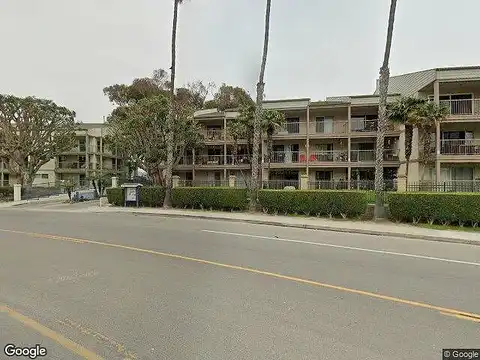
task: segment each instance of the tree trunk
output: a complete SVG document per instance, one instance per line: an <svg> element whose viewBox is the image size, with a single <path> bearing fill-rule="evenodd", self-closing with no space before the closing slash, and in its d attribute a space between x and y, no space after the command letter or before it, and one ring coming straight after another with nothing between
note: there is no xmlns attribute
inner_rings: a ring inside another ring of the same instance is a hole
<svg viewBox="0 0 480 360"><path fill-rule="evenodd" d="M267 164L268 173L267 171L268 176L268 180L270 180L271 159L272 156L273 140L272 138L273 134L269 133L267 135L267 156L268 166Z"/></svg>
<svg viewBox="0 0 480 360"><path fill-rule="evenodd" d="M259 80L257 84L256 108L255 109L253 142L252 161L252 178L250 190L250 211L256 211L257 205L257 198L259 185L259 181L258 177L259 173L259 156L260 144L261 120L263 112L263 108L264 88L265 88L264 79L268 50L271 6L271 0L267 0L265 16L265 21L264 44Z"/></svg>
<svg viewBox="0 0 480 360"><path fill-rule="evenodd" d="M379 89L379 114L376 144L375 173L375 192L376 198L374 212L374 218L378 220L386 217L384 205L384 187L383 166L384 144L385 135L387 124L387 101L389 81L389 61L392 41L395 13L397 0L391 0L386 44L383 63L380 70Z"/></svg>
<svg viewBox="0 0 480 360"><path fill-rule="evenodd" d="M413 126L408 124L407 124L405 124L405 143L404 141L405 150L406 170L405 169L406 181L406 185L408 189L408 184L409 164L410 160L412 151L413 128Z"/></svg>
<svg viewBox="0 0 480 360"><path fill-rule="evenodd" d="M173 139L174 141L173 127L173 123L175 120L175 97L176 53L176 39L178 16L178 10L179 0L174 0L174 7L172 31L171 50L171 70L170 97L170 107L168 117L166 138L167 146L167 160L165 176L165 196L163 206L168 209L171 205L172 178L174 155L173 153L174 149Z"/></svg>

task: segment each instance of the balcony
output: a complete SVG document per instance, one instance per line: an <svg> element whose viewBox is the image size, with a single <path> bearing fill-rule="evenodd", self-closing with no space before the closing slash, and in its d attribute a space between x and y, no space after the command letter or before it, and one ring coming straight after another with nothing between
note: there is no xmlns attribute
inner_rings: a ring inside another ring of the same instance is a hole
<svg viewBox="0 0 480 360"><path fill-rule="evenodd" d="M329 162L348 162L348 151L346 150L329 150L325 151L317 151L313 152L310 154L309 163L311 164Z"/></svg>
<svg viewBox="0 0 480 360"><path fill-rule="evenodd" d="M334 120L332 121L318 120L313 122L310 126L310 137L330 137L340 135L346 135L348 132L348 120Z"/></svg>
<svg viewBox="0 0 480 360"><path fill-rule="evenodd" d="M468 116L480 116L480 99L461 99L457 100L440 100L440 104L448 109L448 114L452 117L461 116L459 117Z"/></svg>
<svg viewBox="0 0 480 360"><path fill-rule="evenodd" d="M205 142L212 142L223 141L224 139L224 130L222 129L204 129L203 128L202 133L205 138Z"/></svg>
<svg viewBox="0 0 480 360"><path fill-rule="evenodd" d="M374 162L375 158L375 150L351 150L351 162Z"/></svg>
<svg viewBox="0 0 480 360"><path fill-rule="evenodd" d="M88 168L91 170L101 170L101 164L99 163L90 163Z"/></svg>
<svg viewBox="0 0 480 360"><path fill-rule="evenodd" d="M83 145L73 147L73 148L69 150L62 153L63 154L72 154L85 153L86 151L86 147L83 143Z"/></svg>
<svg viewBox="0 0 480 360"><path fill-rule="evenodd" d="M378 127L378 120L376 119L369 120L352 118L351 121L351 132L376 132Z"/></svg>
<svg viewBox="0 0 480 360"><path fill-rule="evenodd" d="M59 162L56 167L56 171L62 173L71 173L84 172L87 167L87 163L77 162Z"/></svg>
<svg viewBox="0 0 480 360"><path fill-rule="evenodd" d="M306 122L287 122L286 124L279 129L277 131L274 135L274 137L289 137L301 135L306 135Z"/></svg>
<svg viewBox="0 0 480 360"><path fill-rule="evenodd" d="M472 161L475 160L475 162L480 161L479 154L480 156L480 140L476 139L460 139L458 140L442 140L440 148L440 157L444 160L449 160L449 159L453 161L465 159L464 160Z"/></svg>

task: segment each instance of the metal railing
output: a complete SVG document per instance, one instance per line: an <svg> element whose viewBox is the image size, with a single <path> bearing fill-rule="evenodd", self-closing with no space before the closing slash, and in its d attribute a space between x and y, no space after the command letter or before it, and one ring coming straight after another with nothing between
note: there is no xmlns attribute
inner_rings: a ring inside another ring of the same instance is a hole
<svg viewBox="0 0 480 360"><path fill-rule="evenodd" d="M299 180L263 180L262 185L263 189L276 189L278 190L283 189L288 186L289 187L294 187L295 189L299 189Z"/></svg>
<svg viewBox="0 0 480 360"><path fill-rule="evenodd" d="M229 187L229 181L227 180L179 180L179 186L182 187Z"/></svg>
<svg viewBox="0 0 480 360"><path fill-rule="evenodd" d="M214 141L223 140L224 138L224 130L222 129L203 129L202 132L205 138L205 141Z"/></svg>
<svg viewBox="0 0 480 360"><path fill-rule="evenodd" d="M374 161L375 159L375 150L351 150L351 162L367 162Z"/></svg>
<svg viewBox="0 0 480 360"><path fill-rule="evenodd" d="M250 164L250 160L248 156L244 154L240 155L227 155L227 165L246 165Z"/></svg>
<svg viewBox="0 0 480 360"><path fill-rule="evenodd" d="M340 180L322 180L310 181L308 184L311 190L317 189L328 190L366 190L373 191L375 188L375 184L374 180L361 180L351 179L349 183L345 178ZM397 191L397 181L393 179L388 179L384 181L384 191Z"/></svg>
<svg viewBox="0 0 480 360"><path fill-rule="evenodd" d="M281 135L286 133L291 134L300 134L300 122L288 122L282 126L276 133L276 135Z"/></svg>
<svg viewBox="0 0 480 360"><path fill-rule="evenodd" d="M477 139L464 139L460 140L441 140L441 155L480 155L480 141Z"/></svg>
<svg viewBox="0 0 480 360"><path fill-rule="evenodd" d="M224 165L225 160L224 155L196 155L195 160L195 165L203 166L216 165Z"/></svg>
<svg viewBox="0 0 480 360"><path fill-rule="evenodd" d="M391 149L385 149L384 152L383 159L386 161L399 161L399 150Z"/></svg>
<svg viewBox="0 0 480 360"><path fill-rule="evenodd" d="M449 181L438 182L432 181L423 181L408 183L407 186L407 191L414 191L437 192L480 192L480 180L451 180Z"/></svg>
<svg viewBox="0 0 480 360"><path fill-rule="evenodd" d="M73 162L59 162L57 166L57 168L62 169L86 169L87 167L87 163Z"/></svg>
<svg viewBox="0 0 480 360"><path fill-rule="evenodd" d="M298 151L294 151L290 152L286 151L273 151L271 155L271 162L272 164L277 163L295 163L302 162L306 161L306 158L304 154ZM265 161L268 161L268 157L269 156L265 155Z"/></svg>
<svg viewBox="0 0 480 360"><path fill-rule="evenodd" d="M440 100L440 105L441 105L447 108L450 115L480 115L480 99L460 99L458 100Z"/></svg>
<svg viewBox="0 0 480 360"><path fill-rule="evenodd" d="M310 163L321 162L347 162L348 160L348 150L327 150L325 151L315 151L310 154L309 161Z"/></svg>
<svg viewBox="0 0 480 360"><path fill-rule="evenodd" d="M313 134L344 134L348 132L348 121L344 120L335 120L331 121L319 120L315 120L310 128L310 132Z"/></svg>
<svg viewBox="0 0 480 360"><path fill-rule="evenodd" d="M372 120L360 119L352 119L351 122L351 131L354 132L376 132L378 127L378 120L376 119Z"/></svg>

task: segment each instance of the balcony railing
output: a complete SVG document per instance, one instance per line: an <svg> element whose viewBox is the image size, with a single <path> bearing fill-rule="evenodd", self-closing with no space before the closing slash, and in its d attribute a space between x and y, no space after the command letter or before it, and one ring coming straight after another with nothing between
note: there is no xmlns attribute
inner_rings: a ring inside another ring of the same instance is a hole
<svg viewBox="0 0 480 360"><path fill-rule="evenodd" d="M295 134L300 134L300 122L287 122L286 124L279 129L276 133L276 135Z"/></svg>
<svg viewBox="0 0 480 360"><path fill-rule="evenodd" d="M195 164L200 166L217 165L224 165L224 155L197 155L195 158Z"/></svg>
<svg viewBox="0 0 480 360"><path fill-rule="evenodd" d="M378 120L376 119L372 120L358 119L352 119L351 122L351 131L354 132L376 132L378 127Z"/></svg>
<svg viewBox="0 0 480 360"><path fill-rule="evenodd" d="M227 155L227 165L246 165L250 164L250 161L247 155L242 155Z"/></svg>
<svg viewBox="0 0 480 360"><path fill-rule="evenodd" d="M469 139L465 140L441 140L441 155L480 155L480 140L476 139Z"/></svg>
<svg viewBox="0 0 480 360"><path fill-rule="evenodd" d="M101 168L101 164L99 163L90 163L89 165L89 169L92 170L100 170Z"/></svg>
<svg viewBox="0 0 480 360"><path fill-rule="evenodd" d="M462 99L460 100L440 100L440 104L447 108L450 115L480 115L480 99Z"/></svg>
<svg viewBox="0 0 480 360"><path fill-rule="evenodd" d="M219 141L224 139L224 130L220 129L203 129L203 131L202 132L205 138L205 141Z"/></svg>
<svg viewBox="0 0 480 360"><path fill-rule="evenodd" d="M59 162L58 164L58 168L61 169L85 169L87 168L87 164L86 163L74 162Z"/></svg>
<svg viewBox="0 0 480 360"><path fill-rule="evenodd" d="M348 121L339 120L327 121L321 120L317 120L311 125L310 130L311 134L346 134L348 131Z"/></svg>
<svg viewBox="0 0 480 360"><path fill-rule="evenodd" d="M344 150L327 150L325 151L316 151L311 153L310 156L309 161L310 163L321 162L347 162L348 160L348 151Z"/></svg>
<svg viewBox="0 0 480 360"><path fill-rule="evenodd" d="M351 162L370 162L375 160L375 150L351 150Z"/></svg>
<svg viewBox="0 0 480 360"><path fill-rule="evenodd" d="M297 151L288 152L282 151L274 151L271 155L271 163L292 163L305 162L306 158L304 154ZM268 157L266 155L265 157L265 161L268 161Z"/></svg>

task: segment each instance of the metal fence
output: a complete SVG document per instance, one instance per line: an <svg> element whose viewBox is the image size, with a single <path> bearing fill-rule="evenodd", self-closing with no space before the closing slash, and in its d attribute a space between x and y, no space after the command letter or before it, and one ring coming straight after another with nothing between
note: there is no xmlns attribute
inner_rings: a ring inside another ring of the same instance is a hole
<svg viewBox="0 0 480 360"><path fill-rule="evenodd" d="M293 188L298 189L300 188L300 184L298 180L270 180L266 181L263 181L262 186L263 189L283 189L286 187L295 187Z"/></svg>
<svg viewBox="0 0 480 360"><path fill-rule="evenodd" d="M347 180L317 180L319 181L308 182L309 189L313 190L317 189L326 190L366 190L371 191L375 190L375 184L374 180L350 180L350 184ZM397 191L397 180L385 180L384 185L384 191Z"/></svg>
<svg viewBox="0 0 480 360"><path fill-rule="evenodd" d="M62 185L60 181L54 182L35 183L30 187L26 186L22 187L22 192L21 196L22 200L26 200L51 196L58 195L65 193L65 189Z"/></svg>
<svg viewBox="0 0 480 360"><path fill-rule="evenodd" d="M436 182L430 181L424 181L409 183L407 186L407 191L416 192L422 191L423 192L480 192L480 180L457 180L453 181Z"/></svg>
<svg viewBox="0 0 480 360"><path fill-rule="evenodd" d="M179 186L182 187L228 187L229 185L229 181L227 180L180 180L179 182Z"/></svg>

